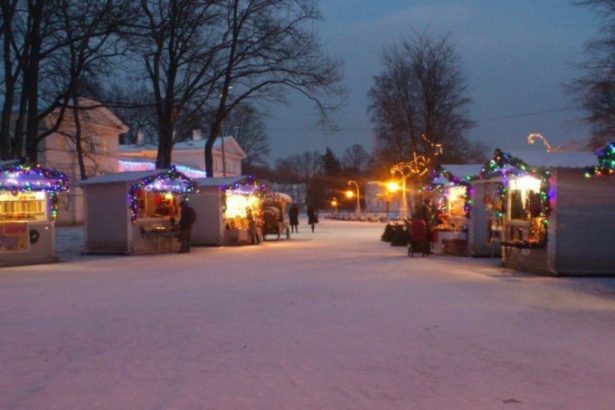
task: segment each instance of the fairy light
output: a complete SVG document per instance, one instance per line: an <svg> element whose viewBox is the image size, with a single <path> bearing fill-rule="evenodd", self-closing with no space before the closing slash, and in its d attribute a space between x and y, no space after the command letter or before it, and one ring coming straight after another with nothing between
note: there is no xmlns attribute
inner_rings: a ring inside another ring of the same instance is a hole
<svg viewBox="0 0 615 410"><path fill-rule="evenodd" d="M551 152L552 149L550 144L546 138L540 133L530 133L527 138L527 140L528 144L532 145L537 141L535 140L540 140L543 144L545 147L546 152Z"/></svg>
<svg viewBox="0 0 615 410"><path fill-rule="evenodd" d="M30 165L23 163L13 163L0 167L0 191L8 191L13 193L24 192L47 192L50 212L50 220L57 220L59 200L57 194L69 190L68 179L66 175L62 172L42 167L40 164Z"/></svg>
<svg viewBox="0 0 615 410"><path fill-rule="evenodd" d="M138 196L140 191L167 193L186 194L196 192L196 183L179 171L173 165L170 168L159 173L141 179L132 184L129 190L128 197L128 203L131 215L132 224L136 222L138 216L139 206Z"/></svg>
<svg viewBox="0 0 615 410"><path fill-rule="evenodd" d="M598 165L586 168L585 171L585 177L590 178L596 176L612 176L615 172L615 142L612 142L600 150L595 153L598 159Z"/></svg>

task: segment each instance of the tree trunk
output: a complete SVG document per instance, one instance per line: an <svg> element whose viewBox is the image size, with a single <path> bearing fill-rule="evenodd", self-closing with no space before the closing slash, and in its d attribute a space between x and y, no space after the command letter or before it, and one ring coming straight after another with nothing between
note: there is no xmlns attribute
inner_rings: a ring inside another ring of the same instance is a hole
<svg viewBox="0 0 615 410"><path fill-rule="evenodd" d="M220 121L215 121L212 125L210 130L210 134L206 142L204 151L205 159L205 169L207 177L214 177L213 147L220 133Z"/></svg>
<svg viewBox="0 0 615 410"><path fill-rule="evenodd" d="M41 27L43 10L45 1L40 1L30 7L30 16L32 20L32 25L29 34L30 48L28 57L27 70L23 72L26 86L22 92L26 92L27 98L27 110L28 114L26 118L26 157L31 163L36 163L38 158L38 135L39 131L38 106L38 99L40 60L40 51L42 42L41 37Z"/></svg>
<svg viewBox="0 0 615 410"><path fill-rule="evenodd" d="M83 152L82 141L82 129L79 114L79 110L78 106L79 102L77 97L73 97L73 119L75 126L75 140L77 156L80 173L80 179L85 180L88 178L85 165Z"/></svg>

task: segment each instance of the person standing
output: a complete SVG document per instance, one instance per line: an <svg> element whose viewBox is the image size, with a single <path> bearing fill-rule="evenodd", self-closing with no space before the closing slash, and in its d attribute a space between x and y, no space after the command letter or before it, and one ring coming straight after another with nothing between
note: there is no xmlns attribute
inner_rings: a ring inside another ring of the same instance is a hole
<svg viewBox="0 0 615 410"><path fill-rule="evenodd" d="M248 222L249 231L251 238L252 244L258 244L260 243L260 239L258 235L257 227L255 218L251 209L249 207L246 211L246 215Z"/></svg>
<svg viewBox="0 0 615 410"><path fill-rule="evenodd" d="M180 248L179 253L187 253L190 251L191 233L192 226L196 220L196 213L192 207L188 204L188 200L184 199L180 205L180 219L179 223L180 231Z"/></svg>
<svg viewBox="0 0 615 410"><path fill-rule="evenodd" d="M317 224L318 222L318 214L316 210L312 205L308 205L307 210L308 219L308 223L311 227L312 232L314 232L316 222Z"/></svg>
<svg viewBox="0 0 615 410"><path fill-rule="evenodd" d="M299 233L298 232L298 226L299 222L298 220L299 214L299 210L296 204L294 202L290 207L288 212L289 216L289 222L291 226L291 232Z"/></svg>

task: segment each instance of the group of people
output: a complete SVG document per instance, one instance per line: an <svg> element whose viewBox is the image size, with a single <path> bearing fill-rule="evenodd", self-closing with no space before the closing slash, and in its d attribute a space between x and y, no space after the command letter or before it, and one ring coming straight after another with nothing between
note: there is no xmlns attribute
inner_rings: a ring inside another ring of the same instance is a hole
<svg viewBox="0 0 615 410"><path fill-rule="evenodd" d="M291 227L291 232L298 233L299 215L299 210L296 204L294 202L289 209L288 213L289 215L289 223ZM313 233L315 229L315 225L319 222L317 210L311 205L308 205L306 212L308 217L308 226L309 224Z"/></svg>

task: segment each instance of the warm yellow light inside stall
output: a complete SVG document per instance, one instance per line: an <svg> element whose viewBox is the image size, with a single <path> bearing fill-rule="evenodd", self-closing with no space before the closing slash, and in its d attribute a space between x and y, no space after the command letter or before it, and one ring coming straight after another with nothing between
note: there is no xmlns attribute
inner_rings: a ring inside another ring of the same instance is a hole
<svg viewBox="0 0 615 410"><path fill-rule="evenodd" d="M525 203L530 192L536 193L540 191L541 183L540 179L527 175L522 177L510 180L510 187L511 191L517 190L521 192L522 203Z"/></svg>
<svg viewBox="0 0 615 410"><path fill-rule="evenodd" d="M453 186L448 189L448 208L450 216L463 216L465 213L465 202L466 188L463 186Z"/></svg>
<svg viewBox="0 0 615 410"><path fill-rule="evenodd" d="M259 200L257 196L246 194L229 193L226 197L226 204L225 217L230 219L238 217L243 218L247 216L246 210L249 208L255 211L258 207Z"/></svg>

